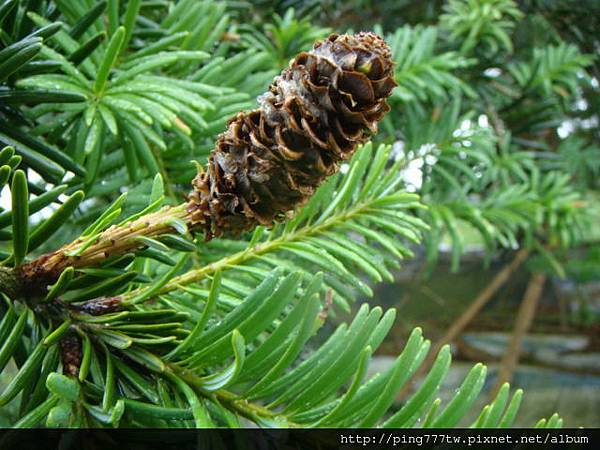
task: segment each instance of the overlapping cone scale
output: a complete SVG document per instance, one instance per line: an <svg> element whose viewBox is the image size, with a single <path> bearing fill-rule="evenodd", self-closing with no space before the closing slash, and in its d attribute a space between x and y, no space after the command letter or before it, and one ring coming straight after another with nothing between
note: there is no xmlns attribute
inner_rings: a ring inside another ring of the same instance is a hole
<svg viewBox="0 0 600 450"><path fill-rule="evenodd" d="M389 109L386 100L395 85L390 50L385 41L372 32L363 32L353 35L333 35L315 44L312 50L301 53L291 61L288 68L275 78L268 91L258 98L259 108L249 112L240 112L229 121L227 130L220 135L209 159L207 170L202 172L194 179L188 205L193 225L204 227L207 239L224 234L236 234L259 225L270 226L307 201L324 179L337 171L341 162L350 158L358 146L377 130L377 124Z"/></svg>

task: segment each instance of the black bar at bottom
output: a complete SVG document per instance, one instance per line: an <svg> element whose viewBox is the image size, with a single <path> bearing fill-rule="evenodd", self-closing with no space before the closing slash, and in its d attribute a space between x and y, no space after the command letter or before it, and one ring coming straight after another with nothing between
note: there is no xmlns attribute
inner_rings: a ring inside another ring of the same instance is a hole
<svg viewBox="0 0 600 450"><path fill-rule="evenodd" d="M50 450L54 449L67 450L130 450L144 449L177 450L206 449L289 450L378 449L435 448L526 448L600 448L600 428L592 429L561 429L553 430L531 429L426 429L220 429L199 430L185 429L38 429L20 430L0 429L0 450Z"/></svg>

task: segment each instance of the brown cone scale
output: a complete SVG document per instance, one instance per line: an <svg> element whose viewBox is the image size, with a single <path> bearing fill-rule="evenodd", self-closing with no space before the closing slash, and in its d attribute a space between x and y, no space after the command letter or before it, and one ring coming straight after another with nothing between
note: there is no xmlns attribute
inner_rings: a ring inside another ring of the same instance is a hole
<svg viewBox="0 0 600 450"><path fill-rule="evenodd" d="M300 53L271 85L268 92L259 97L259 108L249 112L240 112L229 121L227 130L220 135L209 159L207 171L198 174L193 183L194 191L190 194L188 210L192 215L192 224L204 225L207 239L224 234L236 234L259 225L269 226L285 217L288 212L305 203L325 178L337 172L341 162L350 158L358 146L377 130L377 124L389 109L386 100L395 85L390 49L383 39L370 32L362 32L355 35L335 35L316 43L311 51Z"/></svg>

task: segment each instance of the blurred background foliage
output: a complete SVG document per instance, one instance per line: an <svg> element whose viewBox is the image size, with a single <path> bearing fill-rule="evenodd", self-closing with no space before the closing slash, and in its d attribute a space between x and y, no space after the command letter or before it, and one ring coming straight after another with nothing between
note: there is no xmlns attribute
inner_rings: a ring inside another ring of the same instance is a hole
<svg viewBox="0 0 600 450"><path fill-rule="evenodd" d="M167 271L187 244L176 240L149 247L128 268L134 277L106 268L79 274L71 288L73 301L108 294L154 288L151 280L215 264L224 270L219 310L227 315L277 268L302 274L302 283L291 275L280 282L306 286L317 271L326 271L316 291L330 294L333 305L319 340L341 323L368 314L351 303L356 298L399 310L399 316L368 370L399 370L393 357L406 345L423 345L406 339L415 326L423 326L433 342L433 356L451 342L455 360L489 362L491 375L482 390L492 396L506 380L531 391L521 426L560 410L572 426L598 424L600 280L599 174L600 170L600 5L595 0L295 1L29 1L0 2L0 143L13 148L0 153L3 190L0 218L3 257L10 262L51 250L78 237L86 228L107 224L106 209L126 216L183 200L197 169L192 160L204 164L215 139L233 113L255 107L257 98L292 57L329 33L372 29L384 36L392 48L397 86L390 100L391 109L362 159L356 157L293 222L236 239L192 243L193 256L173 273ZM326 403L351 374L359 376L371 354L361 341L345 380L318 395L299 389L285 396L273 373L249 389L266 371L255 356L248 373L235 381L222 374L220 388L238 385L260 399L279 394L273 405L287 404L284 419L313 424L374 424L380 408L376 404L368 417L353 417L348 404ZM384 202L364 211L364 223L345 219L353 201L383 198L386 186L373 186L375 173L393 189L418 194L426 208L413 208L398 220L403 201L394 196L394 222ZM210 299L215 270L184 289L161 297L160 305L201 318L192 298ZM18 187L17 167L24 171L30 199L26 218L33 233L24 252L15 245L15 207L9 199ZM117 366L125 379L117 389L128 396L137 388L149 402L170 390L154 379L146 391L126 368ZM114 423L118 410L115 398L102 399L92 386L90 397L103 406L79 406L101 423ZM213 334L229 339L232 349L214 348L218 364L234 356L229 376L239 362L240 337L217 327ZM2 410L6 425L39 403L39 397ZM208 408L209 414L230 425L237 422L225 412L229 393ZM464 375L459 361L440 392L445 401ZM111 363L100 354L93 382L101 386ZM413 388L408 380L391 408L400 412ZM188 392L184 389L162 407L180 410ZM126 407L152 417L153 411L130 400ZM288 379L300 380L303 368L288 372ZM185 361L192 367L213 350ZM15 368L9 366L1 376L8 382ZM288 299L273 299L285 313ZM161 337L135 336L137 340L169 338L168 333ZM477 415L463 419L462 424L477 423ZM344 186L350 186L354 194L343 197ZM311 397L307 411L297 405ZM397 259L412 256L400 269ZM315 371L312 380L331 374ZM423 368L434 362L423 355ZM373 328L379 319L379 311L371 318ZM128 355L142 365L139 354ZM193 418L180 412L182 422ZM147 422L164 425L162 418Z"/></svg>

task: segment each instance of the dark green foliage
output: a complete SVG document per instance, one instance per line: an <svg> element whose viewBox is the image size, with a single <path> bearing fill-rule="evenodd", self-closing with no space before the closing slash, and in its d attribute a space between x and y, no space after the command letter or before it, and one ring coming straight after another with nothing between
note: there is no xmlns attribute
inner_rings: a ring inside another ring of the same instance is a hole
<svg viewBox="0 0 600 450"><path fill-rule="evenodd" d="M477 427L510 426L515 417L523 392L510 393L507 385L477 417L468 414L484 383L486 367L475 365L451 400L443 404L436 394L452 362L449 347L443 348L421 386L399 406L393 399L423 362L431 345L416 328L392 366L366 380L368 363L394 323L395 311L362 305L353 318L329 333L324 324L359 298L372 296L372 283L392 280L402 258L423 254L431 266L445 243L450 245L455 269L468 244L465 229L484 245L489 259L502 252L529 246L544 265L587 279L594 276L595 252L561 269L569 248L586 241L598 182L598 60L590 56L594 48L578 35L575 21L562 28L549 2L483 1L416 2L387 6L362 1L366 19L383 17L377 30L392 46L398 87L391 98L392 110L376 134L335 177L331 177L293 218L272 228L258 228L235 239L216 239L207 244L191 234L182 220L173 218L167 235L134 237L143 249L104 257L98 265L68 269L29 292L11 283L12 267L80 238L71 256L76 257L113 225L124 226L183 199L197 170L193 161L203 164L228 116L255 106L255 99L298 51L306 50L333 25L338 33L357 21L340 2L324 2L319 12L313 2L272 2L277 16L259 17L241 3L183 1L80 1L20 2L0 2L0 143L0 184L12 198L11 209L0 212L1 271L0 369L13 362L17 372L0 396L14 426L237 427L252 422L261 426L411 426L440 427L472 424ZM409 170L419 167L422 179L412 183ZM561 426L557 415L537 425Z"/></svg>

